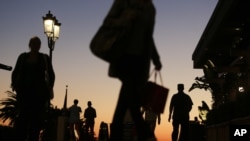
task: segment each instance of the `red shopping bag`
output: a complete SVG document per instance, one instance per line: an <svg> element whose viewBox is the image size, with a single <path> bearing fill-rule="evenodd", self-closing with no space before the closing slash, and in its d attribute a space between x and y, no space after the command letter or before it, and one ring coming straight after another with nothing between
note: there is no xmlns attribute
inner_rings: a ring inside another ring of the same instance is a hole
<svg viewBox="0 0 250 141"><path fill-rule="evenodd" d="M143 108L148 109L148 108L152 108L152 110L156 113L163 113L165 108L166 103L169 91L170 90L162 85L164 84L160 85L156 83L156 75L155 77L155 82L149 81L147 83L145 87L144 92L142 96L142 104ZM156 72L154 73L159 73L160 75L160 72ZM161 79L161 74L160 77ZM162 82L162 79L161 80Z"/></svg>

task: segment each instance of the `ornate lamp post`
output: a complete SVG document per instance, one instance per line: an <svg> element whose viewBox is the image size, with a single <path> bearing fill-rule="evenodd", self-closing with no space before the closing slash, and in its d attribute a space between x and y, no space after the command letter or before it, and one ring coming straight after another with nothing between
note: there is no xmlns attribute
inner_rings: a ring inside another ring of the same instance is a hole
<svg viewBox="0 0 250 141"><path fill-rule="evenodd" d="M50 10L43 19L44 28L44 32L46 35L48 39L48 46L50 50L50 59L52 63L52 52L54 49L56 40L59 38L60 29L61 23L59 23L55 16L52 16L54 15L50 13Z"/></svg>

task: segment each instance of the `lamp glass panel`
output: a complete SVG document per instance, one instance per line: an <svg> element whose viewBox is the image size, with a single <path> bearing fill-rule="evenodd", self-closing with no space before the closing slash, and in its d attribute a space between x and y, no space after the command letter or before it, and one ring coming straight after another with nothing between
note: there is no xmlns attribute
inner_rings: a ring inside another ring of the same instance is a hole
<svg viewBox="0 0 250 141"><path fill-rule="evenodd" d="M54 21L51 19L47 19L45 20L44 21L44 31L48 37L54 36L53 35L53 31Z"/></svg>
<svg viewBox="0 0 250 141"><path fill-rule="evenodd" d="M55 40L59 38L60 30L60 26L58 25L54 25L54 38L53 36L54 40Z"/></svg>

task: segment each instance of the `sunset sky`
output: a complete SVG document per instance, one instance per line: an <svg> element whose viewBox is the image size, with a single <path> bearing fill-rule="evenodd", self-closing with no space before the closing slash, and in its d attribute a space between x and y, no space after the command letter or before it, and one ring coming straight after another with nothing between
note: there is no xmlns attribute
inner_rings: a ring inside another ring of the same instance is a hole
<svg viewBox="0 0 250 141"><path fill-rule="evenodd" d="M53 54L53 64L56 77L54 90L55 94L52 104L59 108L63 107L66 85L68 85L68 107L72 105L74 99L79 99L79 105L84 110L87 106L87 101L92 101L93 107L96 108L97 114L95 129L98 135L99 126L101 121L111 122L121 83L116 79L108 77L107 73L109 64L97 58L90 52L89 45L90 41L101 24L113 1L113 0L29 0L23 1L19 0L0 0L0 63L14 67L18 56L20 53L29 51L28 45L29 39L33 36L38 36L42 41L42 45L41 52L49 53L46 35L44 35L42 17L50 11L62 24L60 38L57 40ZM218 0L153 0L157 11L156 22L154 34L155 42L160 55L163 66L161 73L163 77L163 85L170 89L168 99L162 119L161 125L156 127L156 135L159 141L170 141L172 126L167 120L169 112L169 101L172 95L177 92L176 87L177 83L185 83L185 93L189 89L197 76L203 76L202 70L193 69L192 54L210 18ZM211 103L211 94L203 90L195 90L189 92L194 104L191 113L191 119L198 115L198 108L203 100L207 102L210 107ZM10 85L11 71L0 70L0 99L6 98L5 91L10 90Z"/></svg>

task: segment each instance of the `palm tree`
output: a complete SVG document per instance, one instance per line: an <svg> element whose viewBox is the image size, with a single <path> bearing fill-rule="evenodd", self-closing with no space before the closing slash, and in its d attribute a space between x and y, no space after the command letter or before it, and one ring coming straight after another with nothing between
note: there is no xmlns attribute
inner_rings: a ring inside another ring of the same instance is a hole
<svg viewBox="0 0 250 141"><path fill-rule="evenodd" d="M0 101L0 120L1 118L4 124L7 120L9 122L9 126L13 126L16 120L18 113L17 106L17 102L16 98L17 98L15 93L10 91L6 91L5 94L6 92L8 96L9 97L1 100Z"/></svg>
<svg viewBox="0 0 250 141"><path fill-rule="evenodd" d="M213 103L212 107L216 107L222 103L224 102L224 97L225 97L222 87L223 89L224 77L225 76L219 76L219 75L216 71L215 67L212 61L210 60L208 60L206 64L203 67L204 76L200 77L196 77L195 79L195 83L193 83L189 90L189 92L197 88L199 89L203 89L207 91L208 90L211 92L212 96Z"/></svg>
<svg viewBox="0 0 250 141"><path fill-rule="evenodd" d="M202 106L198 106L199 116L200 120L201 118L201 123L205 124L207 120L207 114L209 113L210 109L205 101L202 101Z"/></svg>
<svg viewBox="0 0 250 141"><path fill-rule="evenodd" d="M6 93L8 97L0 100L0 119L4 122L2 123L8 122L8 125L12 127L13 127L18 117L18 110L17 97L16 93L9 91L4 92ZM44 138L41 140L45 140L49 137L50 138L55 138L56 134L56 123L57 117L61 114L61 110L59 109L58 109L51 104L46 114L46 117L43 129L44 131L46 130L42 138Z"/></svg>

